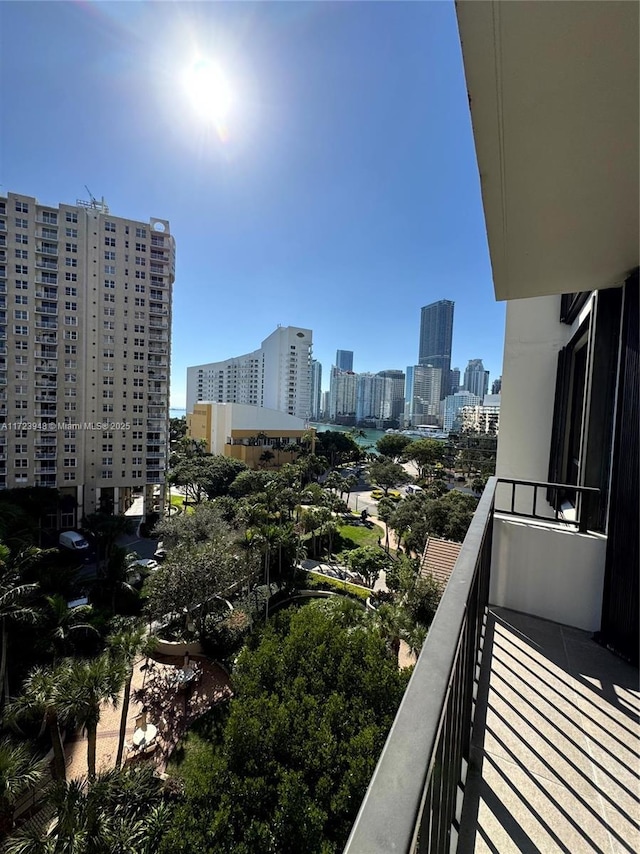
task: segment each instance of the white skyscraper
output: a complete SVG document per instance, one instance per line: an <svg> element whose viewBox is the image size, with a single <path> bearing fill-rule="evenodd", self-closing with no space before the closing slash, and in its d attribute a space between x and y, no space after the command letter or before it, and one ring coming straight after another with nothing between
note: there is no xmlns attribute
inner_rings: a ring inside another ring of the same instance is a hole
<svg viewBox="0 0 640 854"><path fill-rule="evenodd" d="M133 488L143 488L146 510L154 504L154 485L164 485L167 459L168 407L172 289L175 267L175 246L168 221L152 218L147 223L112 215L104 200L54 206L41 204L33 197L11 193L0 199L0 414L2 451L9 451L10 467L0 462L0 488L23 486L57 487L61 500L58 527L74 528L84 516L98 509L122 513L129 506Z"/></svg>
<svg viewBox="0 0 640 854"><path fill-rule="evenodd" d="M199 401L238 403L254 405L282 411L303 419L309 419L311 410L311 368L312 330L289 326L278 328L264 340L258 350L222 361L189 367L187 371L187 411L192 413L194 404Z"/></svg>

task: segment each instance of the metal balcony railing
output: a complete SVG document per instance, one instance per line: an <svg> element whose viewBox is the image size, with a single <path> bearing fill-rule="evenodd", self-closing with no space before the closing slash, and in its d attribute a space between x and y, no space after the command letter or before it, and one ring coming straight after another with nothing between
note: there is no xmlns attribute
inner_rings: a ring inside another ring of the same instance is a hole
<svg viewBox="0 0 640 854"><path fill-rule="evenodd" d="M465 782L472 742L475 679L480 665L490 582L494 512L572 526L580 533L586 529L587 503L597 503L599 490L585 487L570 487L577 495L574 519L563 519L559 513L550 517L538 512L538 492L568 486L539 482L493 478L489 479L465 538L460 554L444 593L344 850L344 854L425 854L447 854L454 850L461 817ZM516 509L517 491L520 487L533 489L531 511ZM512 487L510 507L496 506L496 490L499 483Z"/></svg>

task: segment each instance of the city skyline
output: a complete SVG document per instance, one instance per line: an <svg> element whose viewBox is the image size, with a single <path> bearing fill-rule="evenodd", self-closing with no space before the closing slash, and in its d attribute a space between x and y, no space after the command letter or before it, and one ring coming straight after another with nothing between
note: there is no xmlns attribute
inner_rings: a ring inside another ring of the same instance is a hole
<svg viewBox="0 0 640 854"><path fill-rule="evenodd" d="M337 347L355 351L359 370L403 369L416 362L417 316L421 306L444 297L457 303L452 364L464 366L470 357L481 356L493 378L501 372L505 306L495 303L474 148L453 3L398 4L62 3L0 3L0 25L6 35L0 69L7 80L22 68L20 87L7 87L0 108L0 119L11 131L3 140L2 192L26 193L53 207L93 195L104 198L117 216L169 218L177 244L171 399L173 407L185 407L186 367L250 351L268 330L280 323L314 330L314 356L324 367L324 386ZM184 73L193 62L194 50L221 63L233 96L225 128L205 121L184 90ZM66 129L41 144L42 126ZM89 144L70 144L70 135Z"/></svg>

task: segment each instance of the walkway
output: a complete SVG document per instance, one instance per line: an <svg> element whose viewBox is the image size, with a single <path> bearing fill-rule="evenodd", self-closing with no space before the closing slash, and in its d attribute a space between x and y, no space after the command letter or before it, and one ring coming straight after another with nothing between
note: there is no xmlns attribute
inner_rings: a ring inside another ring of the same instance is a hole
<svg viewBox="0 0 640 854"><path fill-rule="evenodd" d="M191 721L205 712L215 703L230 696L231 690L229 677L219 666L202 657L191 657L202 669L202 680L188 693L174 689L166 692L161 704L163 720L155 704L144 698L148 711L148 722L158 726L158 749L154 762L162 771L171 752L187 726ZM127 726L125 742L131 744L135 726L135 719L143 710L140 693L148 687L154 675L169 684L171 672L177 671L183 664L183 658L172 658L156 655L153 670L140 668L147 663L147 659L141 658L134 667L131 696L127 716ZM97 735L96 760L96 771L114 768L117 752L124 689L120 694L116 710L109 704L103 704ZM79 733L77 738L65 744L68 779L87 775L87 738ZM123 761L130 757L125 749Z"/></svg>
<svg viewBox="0 0 640 854"><path fill-rule="evenodd" d="M476 731L480 733L476 756L482 770L468 775L459 852L496 852L500 854L547 854L554 852L614 854L640 851L639 819L640 767L640 695L637 671L592 641L587 633L503 609L491 608L485 637L483 665L478 694L478 709L486 714L486 721L476 721Z"/></svg>

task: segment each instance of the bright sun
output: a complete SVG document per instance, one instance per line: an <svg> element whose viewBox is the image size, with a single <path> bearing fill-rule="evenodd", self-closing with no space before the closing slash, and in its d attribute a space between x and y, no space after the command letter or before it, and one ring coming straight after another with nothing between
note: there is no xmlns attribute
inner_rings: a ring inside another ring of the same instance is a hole
<svg viewBox="0 0 640 854"><path fill-rule="evenodd" d="M232 94L226 79L220 68L206 59L198 57L187 70L184 76L185 89L195 111L199 114L201 118L214 124L219 132L226 130L226 120L232 104Z"/></svg>

